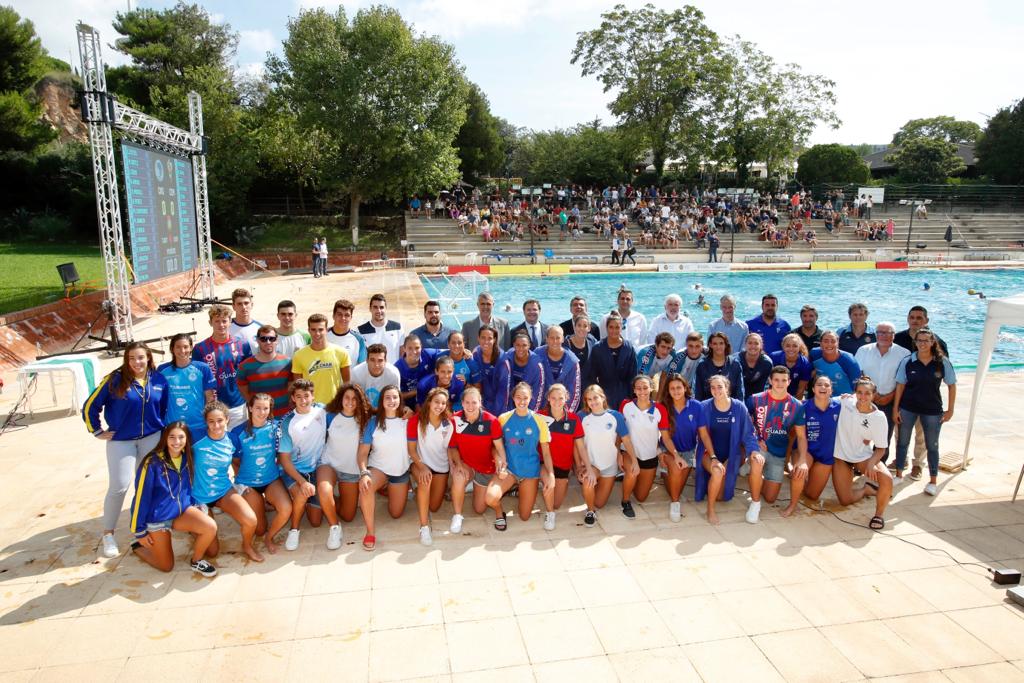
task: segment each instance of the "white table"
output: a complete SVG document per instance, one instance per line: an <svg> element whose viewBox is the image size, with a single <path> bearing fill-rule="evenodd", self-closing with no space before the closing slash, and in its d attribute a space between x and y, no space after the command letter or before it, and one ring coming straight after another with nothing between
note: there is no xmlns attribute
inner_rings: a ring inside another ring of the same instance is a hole
<svg viewBox="0 0 1024 683"><path fill-rule="evenodd" d="M103 379L98 361L94 357L83 355L74 356L60 356L34 362L21 367L18 371L19 382L23 394L25 394L32 378L44 375L49 376L53 405L58 406L55 378L56 374L69 374L72 380L72 395L68 414L73 415L81 408L87 398ZM29 415L33 415L31 395L27 402Z"/></svg>

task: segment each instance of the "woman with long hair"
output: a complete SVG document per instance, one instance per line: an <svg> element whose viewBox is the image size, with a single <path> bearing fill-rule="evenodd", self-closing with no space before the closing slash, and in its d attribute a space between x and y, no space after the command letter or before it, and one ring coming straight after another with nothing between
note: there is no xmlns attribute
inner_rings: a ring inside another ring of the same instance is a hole
<svg viewBox="0 0 1024 683"><path fill-rule="evenodd" d="M172 360L160 365L157 369L167 380L169 395L165 420L168 424L177 421L184 421L190 430L193 443L205 437L205 423L202 413L204 406L216 399L216 381L208 365L192 359L193 344L190 334L180 333L172 336L169 341Z"/></svg>
<svg viewBox="0 0 1024 683"><path fill-rule="evenodd" d="M472 356L478 367L480 380L478 386L484 395L490 397L496 397L496 384L498 364L502 355L502 351L498 344L498 332L496 328L490 325L482 325L478 332L478 345L474 350ZM492 406L486 408L491 411Z"/></svg>
<svg viewBox="0 0 1024 683"><path fill-rule="evenodd" d="M546 406L537 413L545 419L551 439L549 446L554 484L553 506L550 513L553 521L567 494L570 472L575 464L577 473L581 473L587 464L587 457L584 445L584 434L580 417L568 409L567 404L569 392L564 385L556 383L547 389Z"/></svg>
<svg viewBox="0 0 1024 683"><path fill-rule="evenodd" d="M601 386L594 384L587 387L583 394L583 400L588 412L583 418L584 442L588 457L586 471L580 473L584 500L587 508L584 518L585 527L593 527L596 521L596 511L604 506L610 498L617 475L622 474L622 513L628 520L636 517L629 499L640 471L630 438L628 426L622 414L609 408L607 397Z"/></svg>
<svg viewBox="0 0 1024 683"><path fill-rule="evenodd" d="M487 489L487 504L492 507L500 506L502 496L518 483L518 510L520 519L525 522L530 519L542 477L544 481L543 496L546 509L544 529L550 531L555 529L555 521L553 500L555 483L550 451L550 435L545 421L530 408L533 397L530 385L521 381L513 390L513 401L515 408L502 414L499 419L502 429L508 470L511 476L492 480ZM496 520L495 528L500 531L507 527L507 520L504 513Z"/></svg>
<svg viewBox="0 0 1024 683"><path fill-rule="evenodd" d="M340 387L334 399L325 407L328 422L325 447L316 470L317 492L322 513L312 512L327 516L330 527L328 533L329 549L339 549L342 539L340 521L351 522L356 514L359 498L359 475L358 452L362 437L368 424L373 416L373 409L361 387L353 383L346 383ZM337 498L334 494L337 485Z"/></svg>
<svg viewBox="0 0 1024 683"><path fill-rule="evenodd" d="M359 503L366 525L366 531L362 543L364 550L372 551L376 548L375 525L375 508L377 492L387 487L388 510L392 518L398 519L404 512L408 496L410 476L410 459L406 443L407 421L402 415L401 394L398 386L390 385L382 389L376 416L366 425L357 456L360 469Z"/></svg>
<svg viewBox="0 0 1024 683"><path fill-rule="evenodd" d="M635 377L632 384L632 398L622 402L619 409L626 422L639 469L635 486L630 494L640 503L645 502L653 485L661 460L660 455L663 450L672 459L678 458L678 454L669 429L668 412L663 404L654 399L652 378L642 374ZM623 499L631 505L624 489Z"/></svg>
<svg viewBox="0 0 1024 683"><path fill-rule="evenodd" d="M884 513L891 499L894 485L893 478L883 460L888 440L887 421L883 412L874 405L873 400L877 387L871 379L862 376L854 385L854 396L846 395L840 399L841 407L838 421L832 477L833 486L840 504L846 506L852 505L869 496L875 496L875 512L868 525L872 530L881 530L885 527ZM855 474L865 475L865 486L858 489L852 488Z"/></svg>
<svg viewBox="0 0 1024 683"><path fill-rule="evenodd" d="M105 557L112 558L120 555L114 534L116 523L128 489L134 478L139 460L154 449L158 443L164 426L169 394L167 381L155 368L152 352L143 342L130 342L125 349L121 366L107 375L83 404L82 415L87 428L97 439L105 441L109 481L103 509L102 553ZM100 421L100 413L108 426L105 430Z"/></svg>
<svg viewBox="0 0 1024 683"><path fill-rule="evenodd" d="M424 402L407 422L407 446L411 462L411 474L416 483L416 498L420 527L420 543L426 546L433 545L430 523L430 513L438 511L443 503L449 477L450 465L448 450L454 430L454 424L448 403L449 397L447 390L437 387L428 392Z"/></svg>
<svg viewBox="0 0 1024 683"><path fill-rule="evenodd" d="M175 561L170 530L187 531L195 537L190 564L192 571L208 578L216 576L217 570L206 558L212 543L216 540L217 526L213 518L201 512L194 504L191 481L193 462L192 440L188 426L179 420L169 424L163 431L156 447L142 458L136 475L134 499L131 508L131 525L136 538L131 547L137 557L160 571L170 572Z"/></svg>
<svg viewBox="0 0 1024 683"><path fill-rule="evenodd" d="M281 427L279 422L272 417L273 398L267 393L255 393L249 399L247 422L232 429L229 436L235 447L235 490L248 504L257 518L256 535L263 537L265 547L272 555L278 551L274 538L289 521L292 510L291 500L280 478L281 471L278 462L278 454L281 438ZM266 503L271 503L276 512L272 523L268 525Z"/></svg>
<svg viewBox="0 0 1024 683"><path fill-rule="evenodd" d="M812 460L803 494L812 501L818 500L832 473L835 460L836 437L841 406L838 400L832 398L832 382L827 375L817 375L812 388L812 397L803 402L807 440L807 449Z"/></svg>
<svg viewBox="0 0 1024 683"><path fill-rule="evenodd" d="M700 434L699 428L705 425L701 403L694 398L689 384L680 373L667 374L667 379L660 389L659 402L667 408L668 428L674 446L675 454L662 453L662 465L665 470L664 478L670 501L669 515L672 522L678 522L682 516L681 495L687 481L696 464L695 453Z"/></svg>
<svg viewBox="0 0 1024 683"><path fill-rule="evenodd" d="M695 397L699 400L708 400L711 396L708 381L713 376L724 376L729 379L731 387L730 396L741 401L745 399L742 367L737 359L731 355L732 351L730 342L725 332L712 332L707 339L708 354L697 366L695 373L694 388Z"/></svg>
<svg viewBox="0 0 1024 683"><path fill-rule="evenodd" d="M774 366L783 365L790 370L790 382L788 388L788 393L799 400L803 400L806 394L807 387L813 375L813 366L809 359L809 353L805 344L798 334L791 333L782 338L781 345L781 350L773 352L769 355Z"/></svg>

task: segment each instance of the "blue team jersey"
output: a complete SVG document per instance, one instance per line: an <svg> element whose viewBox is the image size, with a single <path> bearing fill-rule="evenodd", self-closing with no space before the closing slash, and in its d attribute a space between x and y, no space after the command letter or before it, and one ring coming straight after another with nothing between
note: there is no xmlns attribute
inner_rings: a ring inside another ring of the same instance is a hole
<svg viewBox="0 0 1024 683"><path fill-rule="evenodd" d="M415 367L410 367L403 356L394 364L399 373L401 380L400 388L402 393L415 391L420 381L425 377L433 374L435 360L438 354L437 350L422 349L419 362ZM405 400L406 405L411 408L416 406L416 397Z"/></svg>
<svg viewBox="0 0 1024 683"><path fill-rule="evenodd" d="M188 426L194 443L206 436L206 428L203 411L206 402L205 391L217 389L217 383L209 367L201 362L193 361L183 368L177 366L171 361L158 366L158 372L166 378L169 394L165 420L167 424L177 421L184 421Z"/></svg>
<svg viewBox="0 0 1024 683"><path fill-rule="evenodd" d="M698 436L698 428L707 427L700 401L690 398L683 410L677 413L671 403L667 408L668 412L674 417L674 428L672 434L672 440L677 450L681 452L689 452L696 448Z"/></svg>
<svg viewBox="0 0 1024 683"><path fill-rule="evenodd" d="M217 501L231 489L232 485L229 475L229 469L236 452L235 446L230 438L226 435L223 439L215 440L207 436L193 446L194 457L193 496L200 503L209 504Z"/></svg>
<svg viewBox="0 0 1024 683"><path fill-rule="evenodd" d="M481 369L476 360L469 356L464 356L461 360L453 361L454 367L454 376L458 378L466 385L479 383L481 380ZM447 352L440 354L443 356L451 356Z"/></svg>
<svg viewBox="0 0 1024 683"><path fill-rule="evenodd" d="M855 358L850 354L841 350L836 361L830 362L825 359L819 347L810 352L810 359L817 374L829 377L832 383L834 396L854 392L853 383L861 376L861 369Z"/></svg>
<svg viewBox="0 0 1024 683"><path fill-rule="evenodd" d="M236 377L237 368L244 359L252 355L249 344L239 338L231 337L226 342L218 343L209 338L196 344L193 350L193 359L206 365L215 377L217 398L231 408L237 407L244 404L245 400L238 388Z"/></svg>
<svg viewBox="0 0 1024 683"><path fill-rule="evenodd" d="M550 435L546 421L531 410L524 416L520 416L513 410L499 416L499 422L502 426L503 440L509 470L518 478L535 478L540 476L540 460L538 456L538 448L540 443L550 443Z"/></svg>
<svg viewBox="0 0 1024 683"><path fill-rule="evenodd" d="M282 419L279 452L288 453L295 468L299 473L306 474L314 471L320 462L325 447L328 428L335 414L326 412L322 404L317 403L313 405L308 413L301 414L293 410Z"/></svg>
<svg viewBox="0 0 1024 683"><path fill-rule="evenodd" d="M791 327L788 322L780 318L776 318L771 325L766 323L761 315L750 320L746 321L750 334L756 332L762 336L763 342L763 348L765 352L770 355L775 352L781 350L781 343L783 338L791 332Z"/></svg>
<svg viewBox="0 0 1024 683"><path fill-rule="evenodd" d="M250 429L248 424L239 425L230 432L229 437L236 448L236 456L240 461L235 481L240 484L253 487L266 486L281 476L277 456L281 438L281 424L275 420L270 420L261 427Z"/></svg>
<svg viewBox="0 0 1024 683"><path fill-rule="evenodd" d="M834 450L839 416L841 408L840 402L832 398L825 410L819 409L811 398L803 403L807 435L808 450L814 461L829 465L834 463Z"/></svg>
<svg viewBox="0 0 1024 683"><path fill-rule="evenodd" d="M788 448L788 435L791 428L797 426L804 426L805 422L803 404L789 394L782 400L771 399L770 392L766 391L749 398L747 404L757 438L765 443L770 454L779 457L784 457Z"/></svg>

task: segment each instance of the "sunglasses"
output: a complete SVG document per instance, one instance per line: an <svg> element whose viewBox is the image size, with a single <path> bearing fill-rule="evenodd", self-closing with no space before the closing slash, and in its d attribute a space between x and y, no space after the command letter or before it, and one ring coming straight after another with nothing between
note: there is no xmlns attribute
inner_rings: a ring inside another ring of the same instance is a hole
<svg viewBox="0 0 1024 683"><path fill-rule="evenodd" d="M277 336L258 336L258 340L261 342L276 342L278 338Z"/></svg>

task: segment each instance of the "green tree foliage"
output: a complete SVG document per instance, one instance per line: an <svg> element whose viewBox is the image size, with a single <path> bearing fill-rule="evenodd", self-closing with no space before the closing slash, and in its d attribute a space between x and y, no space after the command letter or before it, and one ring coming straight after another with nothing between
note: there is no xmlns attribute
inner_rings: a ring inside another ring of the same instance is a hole
<svg viewBox="0 0 1024 683"><path fill-rule="evenodd" d="M932 138L955 144L962 143L975 143L981 135L982 131L979 125L971 121L962 121L949 116L938 116L934 117L909 120L893 137L891 145L898 148L911 140L922 138Z"/></svg>
<svg viewBox="0 0 1024 683"><path fill-rule="evenodd" d="M0 92L0 150L13 150L29 152L52 140L55 136L53 130L40 120L41 106L32 99L18 92Z"/></svg>
<svg viewBox="0 0 1024 683"><path fill-rule="evenodd" d="M966 165L958 154L956 144L937 138L921 137L908 140L894 153L887 156L886 160L895 164L901 180L914 183L944 183L948 177L961 173L966 169Z"/></svg>
<svg viewBox="0 0 1024 683"><path fill-rule="evenodd" d="M1024 184L1024 99L1010 106L1002 109L989 120L983 136L976 147L980 166L985 174L990 175L995 182L1006 184Z"/></svg>
<svg viewBox="0 0 1024 683"><path fill-rule="evenodd" d="M46 71L48 64L45 51L31 21L22 18L10 7L0 5L0 92L25 92Z"/></svg>
<svg viewBox="0 0 1024 683"><path fill-rule="evenodd" d="M533 132L522 132L517 139L510 175L523 178L527 184L536 185L544 183L592 185L604 185L628 180L628 171L637 154L636 148L626 143L628 139L619 129L601 126L598 120L572 128Z"/></svg>
<svg viewBox="0 0 1024 683"><path fill-rule="evenodd" d="M870 178L869 168L853 148L837 144L824 144L813 146L798 157L797 178L806 185L811 185L825 182L838 183L862 183Z"/></svg>
<svg viewBox="0 0 1024 683"><path fill-rule="evenodd" d="M704 24L704 16L697 8L688 5L668 13L649 4L633 11L620 4L600 16L602 20L598 28L580 33L572 54L572 64L580 63L583 76L596 75L606 92L614 92L615 96L609 108L624 130L639 137L652 153L657 176L662 176L666 159L684 154L699 155L706 151L707 128L716 91L723 80L725 65L719 56L720 47L717 35Z"/></svg>
<svg viewBox="0 0 1024 683"><path fill-rule="evenodd" d="M317 190L325 167L334 154L334 139L319 127L303 127L295 114L279 96L270 96L259 112L259 127L256 132L261 160L272 170L292 180L298 188L300 207L305 212L305 189Z"/></svg>
<svg viewBox="0 0 1024 683"><path fill-rule="evenodd" d="M378 6L359 11L350 24L342 7L333 15L321 9L303 12L289 23L283 58L272 57L267 63L271 79L296 113L302 126L317 126L332 136L337 150L324 181L349 198L353 243L358 243L359 208L363 201L381 198L398 201L412 192L434 191L457 180L459 158L452 144L466 116L466 83L451 46L430 37L417 37L396 10Z"/></svg>
<svg viewBox="0 0 1024 683"><path fill-rule="evenodd" d="M464 178L474 185L485 175L501 173L505 159L505 151L497 120L490 111L489 103L485 95L476 84L469 83L467 98L466 119L459 131L455 141L460 161L460 169Z"/></svg>

